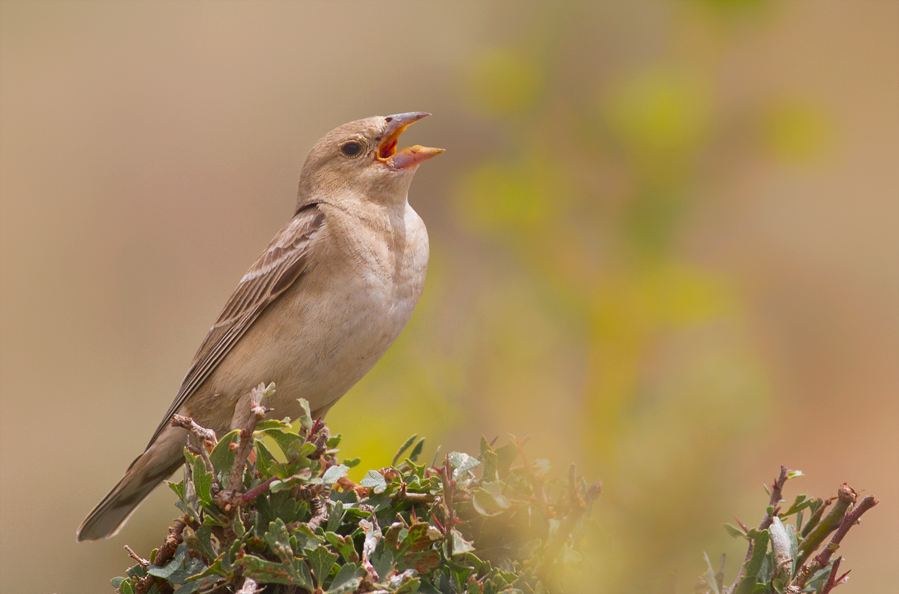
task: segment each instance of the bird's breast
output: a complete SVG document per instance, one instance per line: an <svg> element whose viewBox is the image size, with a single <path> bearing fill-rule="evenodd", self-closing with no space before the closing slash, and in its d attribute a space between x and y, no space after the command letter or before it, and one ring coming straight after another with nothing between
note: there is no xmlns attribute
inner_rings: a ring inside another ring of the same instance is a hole
<svg viewBox="0 0 899 594"><path fill-rule="evenodd" d="M246 379L242 382L252 386L262 382L275 381L278 387L276 407L288 414L297 397L306 398L315 411L340 397L368 372L398 337L410 318L422 292L428 262L428 240L424 224L414 211L409 207L399 218L354 222L330 216L324 233L318 238L325 247L312 252L310 265L300 278L262 313L277 327L275 332L264 337L253 336L252 331L240 341L239 350L247 352Z"/></svg>

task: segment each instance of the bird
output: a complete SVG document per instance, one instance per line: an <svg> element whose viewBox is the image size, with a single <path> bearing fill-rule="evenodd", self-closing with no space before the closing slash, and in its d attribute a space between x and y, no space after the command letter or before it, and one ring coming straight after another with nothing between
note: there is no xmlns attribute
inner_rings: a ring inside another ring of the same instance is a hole
<svg viewBox="0 0 899 594"><path fill-rule="evenodd" d="M241 426L250 413L252 387L274 381L278 390L267 404L281 415L296 417L300 412L298 397L308 401L313 418L321 417L374 366L406 326L422 293L428 264L429 246L425 224L408 202L409 187L419 164L445 151L417 145L397 150L398 138L409 125L431 114L424 112L409 112L357 120L335 128L315 144L302 167L294 215L275 236L238 284L200 346L173 401L142 454L133 461L118 484L93 509L77 530L77 542L113 537L151 492L183 464L187 430L169 424L174 414L187 416L218 434Z"/></svg>

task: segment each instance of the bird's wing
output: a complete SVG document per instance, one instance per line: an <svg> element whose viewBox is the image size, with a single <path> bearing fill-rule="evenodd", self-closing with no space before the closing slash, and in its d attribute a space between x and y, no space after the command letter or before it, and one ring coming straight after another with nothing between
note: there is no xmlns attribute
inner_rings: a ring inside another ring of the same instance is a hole
<svg viewBox="0 0 899 594"><path fill-rule="evenodd" d="M210 330L195 356L176 397L149 443L148 448L168 425L172 417L187 399L200 387L259 316L263 310L298 279L308 265L308 254L311 241L324 224L325 216L313 203L299 211L294 217L274 238L264 252L243 277L218 318L215 324Z"/></svg>

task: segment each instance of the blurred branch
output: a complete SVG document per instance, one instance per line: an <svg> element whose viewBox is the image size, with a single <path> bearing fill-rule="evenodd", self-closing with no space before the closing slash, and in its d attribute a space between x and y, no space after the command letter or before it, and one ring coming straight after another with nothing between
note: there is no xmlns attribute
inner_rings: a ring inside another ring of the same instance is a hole
<svg viewBox="0 0 899 594"><path fill-rule="evenodd" d="M568 496L570 504L570 508L557 531L548 543L542 558L536 569L537 576L544 582L548 582L548 574L558 555L574 533L578 525L593 503L601 495L601 483L594 483L588 486L583 495L578 491L576 483L576 468L573 463L569 468L568 481Z"/></svg>
<svg viewBox="0 0 899 594"><path fill-rule="evenodd" d="M741 528L727 527L732 536L742 536L749 541L747 555L733 584L725 589L721 587L721 581L712 575L711 567L701 579L698 590L707 594L725 594L778 591L787 594L798 594L805 592L828 594L838 585L846 581L848 573L838 574L842 558L838 558L829 569L832 557L851 528L858 523L862 515L878 503L874 496L868 496L856 505L857 493L847 484L840 485L837 497L826 500L810 498L806 495L799 495L791 506L781 514L779 505L785 481L802 474L782 467L780 474L772 486L766 512L757 529L749 529L738 521ZM800 530L802 511L809 508L814 510L808 524ZM808 561L830 534L834 534L821 552ZM796 515L796 526L783 524L786 518ZM821 520L825 508L835 499L835 504L828 514Z"/></svg>
<svg viewBox="0 0 899 594"><path fill-rule="evenodd" d="M809 579L819 571L827 566L833 553L838 549L843 539L850 529L859 522L862 515L867 511L877 505L878 501L872 496L867 496L848 513L844 514L836 532L822 552L815 556L811 563L803 564L797 572L796 576L790 586L796 588L795 592L801 592ZM835 563L828 581L831 589L843 581L845 575L831 583L840 563ZM844 491L850 492L854 502L856 493L845 483L840 490L841 499ZM813 548L810 552L814 552Z"/></svg>

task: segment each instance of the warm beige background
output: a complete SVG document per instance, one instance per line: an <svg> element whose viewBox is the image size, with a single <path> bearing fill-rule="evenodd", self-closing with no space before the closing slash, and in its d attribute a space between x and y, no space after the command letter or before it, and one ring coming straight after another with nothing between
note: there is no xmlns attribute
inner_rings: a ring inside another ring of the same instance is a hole
<svg viewBox="0 0 899 594"><path fill-rule="evenodd" d="M788 491L828 495L844 480L883 501L843 547L852 576L843 594L895 591L899 571L899 4L891 1L616 3L561 6L451 2L142 3L0 2L0 102L2 482L0 486L0 588L4 593L101 592L127 567L124 543L143 553L157 545L174 510L167 490L156 493L115 540L75 545L75 528L143 446L173 396L191 356L238 278L291 212L299 168L313 141L337 124L375 114L427 109L436 115L408 132L406 142L446 147L448 152L420 169L411 199L430 227L433 256L426 294L412 324L387 358L332 412L332 430L346 434L346 451L376 468L413 431L451 447L474 450L480 435L534 434L533 450L551 458L560 473L570 460L606 488L596 516L603 531L583 582L607 592L655 591L677 569L679 591L691 591L704 551L739 556L740 547L719 528L734 515L754 524L764 502L760 487L783 463L808 473Z"/></svg>

